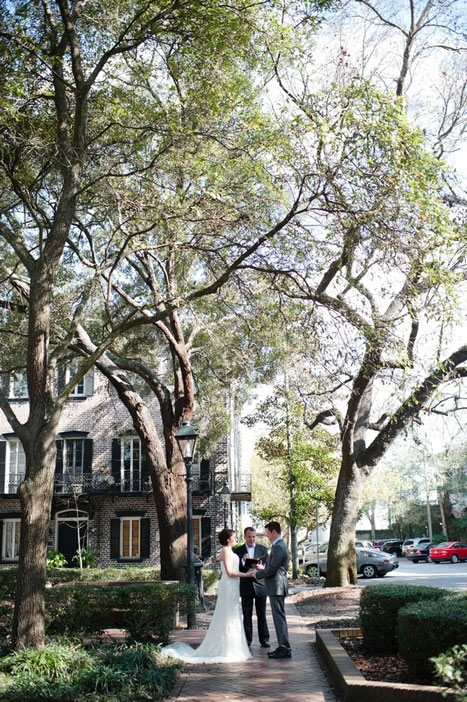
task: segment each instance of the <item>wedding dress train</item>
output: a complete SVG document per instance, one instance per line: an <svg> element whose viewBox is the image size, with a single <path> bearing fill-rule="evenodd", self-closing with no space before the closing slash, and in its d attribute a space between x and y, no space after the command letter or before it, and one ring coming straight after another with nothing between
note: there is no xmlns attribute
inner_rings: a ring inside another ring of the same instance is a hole
<svg viewBox="0 0 467 702"><path fill-rule="evenodd" d="M243 626L239 590L239 577L229 577L226 573L223 562L221 561L222 576L219 582L216 606L209 628L200 646L195 649L183 642L174 643L161 649L162 654L194 664L227 663L242 661L252 657L247 642ZM239 573L239 557L231 551L229 556L229 569L233 572Z"/></svg>

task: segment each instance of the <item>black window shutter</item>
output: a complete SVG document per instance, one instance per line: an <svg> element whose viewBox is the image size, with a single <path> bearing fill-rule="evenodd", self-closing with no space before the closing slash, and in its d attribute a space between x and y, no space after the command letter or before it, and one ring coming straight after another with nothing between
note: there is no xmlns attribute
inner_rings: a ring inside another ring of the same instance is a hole
<svg viewBox="0 0 467 702"><path fill-rule="evenodd" d="M211 517L201 517L201 558L208 558L211 554Z"/></svg>
<svg viewBox="0 0 467 702"><path fill-rule="evenodd" d="M112 475L116 483L120 484L121 460L121 440L115 437L112 441L112 463L111 467L112 471Z"/></svg>
<svg viewBox="0 0 467 702"><path fill-rule="evenodd" d="M3 494L5 491L5 473L6 465L5 467L6 453L6 441L0 441L0 494ZM0 540L0 544L2 543Z"/></svg>
<svg viewBox="0 0 467 702"><path fill-rule="evenodd" d="M83 467L83 471L86 475L92 473L93 446L93 440L85 438L84 441L84 448Z"/></svg>
<svg viewBox="0 0 467 702"><path fill-rule="evenodd" d="M63 364L59 364L57 370L57 389L59 395L63 390L65 386L65 365Z"/></svg>
<svg viewBox="0 0 467 702"><path fill-rule="evenodd" d="M0 549L3 549L3 520L0 519ZM0 561L3 560L3 550L0 550Z"/></svg>
<svg viewBox="0 0 467 702"><path fill-rule="evenodd" d="M200 480L203 481L209 481L210 473L210 463L209 459L202 459L200 465Z"/></svg>
<svg viewBox="0 0 467 702"><path fill-rule="evenodd" d="M110 530L110 555L111 559L118 559L120 556L120 519L111 519L110 522L111 529Z"/></svg>
<svg viewBox="0 0 467 702"><path fill-rule="evenodd" d="M56 457L55 474L63 474L63 439L58 439L60 440L56 440Z"/></svg>
<svg viewBox="0 0 467 702"><path fill-rule="evenodd" d="M146 559L150 557L150 518L145 518L140 520L140 554L141 558Z"/></svg>

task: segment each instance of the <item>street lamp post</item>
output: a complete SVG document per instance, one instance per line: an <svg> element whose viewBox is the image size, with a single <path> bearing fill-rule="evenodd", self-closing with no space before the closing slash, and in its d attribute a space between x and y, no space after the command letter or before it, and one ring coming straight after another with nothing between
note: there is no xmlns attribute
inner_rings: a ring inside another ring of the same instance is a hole
<svg viewBox="0 0 467 702"><path fill-rule="evenodd" d="M228 527L227 526L227 507L230 500L231 492L226 482L224 484L220 491L220 495L223 503L224 517L224 528Z"/></svg>
<svg viewBox="0 0 467 702"><path fill-rule="evenodd" d="M198 435L190 422L184 421L176 433L175 437L185 464L186 470L187 508L187 582L192 585L195 584L194 561L194 543L193 520L192 493L192 485L193 481L192 472L192 464ZM196 614L194 609L191 607L187 614L187 628L192 629L196 628Z"/></svg>

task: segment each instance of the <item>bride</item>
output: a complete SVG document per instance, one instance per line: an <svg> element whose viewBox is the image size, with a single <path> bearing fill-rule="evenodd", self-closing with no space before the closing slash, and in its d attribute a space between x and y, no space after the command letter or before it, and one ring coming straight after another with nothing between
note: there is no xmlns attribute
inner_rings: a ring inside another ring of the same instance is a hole
<svg viewBox="0 0 467 702"><path fill-rule="evenodd" d="M198 648L194 649L186 643L178 642L162 648L161 652L165 655L194 664L213 663L228 663L246 660L252 657L247 642L242 621L239 593L239 577L251 577L254 573L253 569L247 573L239 573L239 557L231 550L236 542L236 535L232 529L224 528L218 535L219 541L223 547L220 552L220 556L222 576L219 582L216 606L209 628L202 642Z"/></svg>

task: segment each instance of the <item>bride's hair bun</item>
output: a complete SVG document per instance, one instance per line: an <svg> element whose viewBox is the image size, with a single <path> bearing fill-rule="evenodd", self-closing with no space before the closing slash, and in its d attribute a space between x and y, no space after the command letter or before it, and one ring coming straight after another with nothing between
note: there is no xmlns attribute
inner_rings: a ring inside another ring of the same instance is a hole
<svg viewBox="0 0 467 702"><path fill-rule="evenodd" d="M228 545L228 541L235 532L234 530L227 528L223 528L218 534L218 539L222 546L226 546Z"/></svg>

